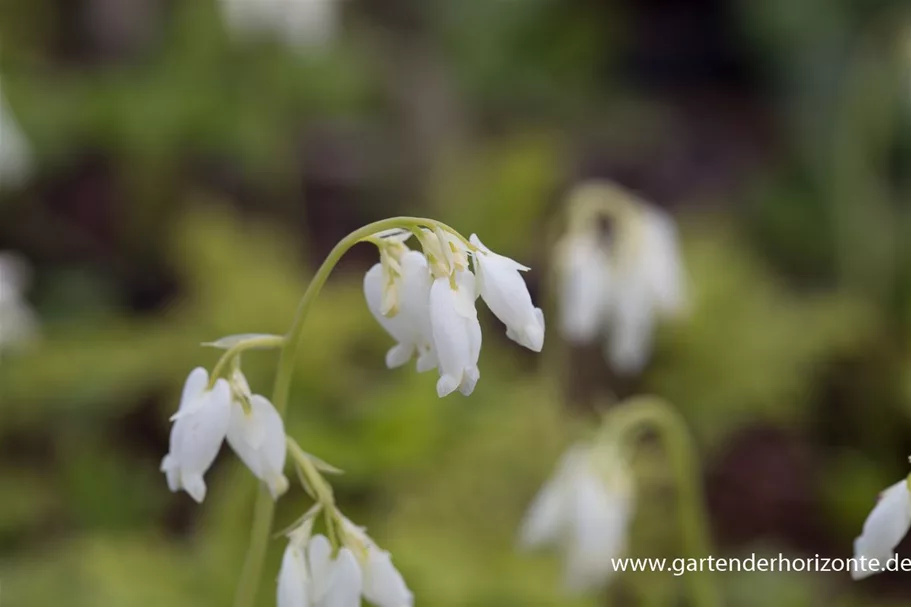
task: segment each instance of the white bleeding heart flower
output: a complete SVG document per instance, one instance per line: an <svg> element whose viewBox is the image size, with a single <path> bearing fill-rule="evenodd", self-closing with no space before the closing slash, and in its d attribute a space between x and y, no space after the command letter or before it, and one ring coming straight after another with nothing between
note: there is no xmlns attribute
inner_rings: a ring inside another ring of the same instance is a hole
<svg viewBox="0 0 911 607"><path fill-rule="evenodd" d="M507 257L494 253L483 244L476 235L472 234L470 241L478 250L474 255L477 283L480 296L491 310L507 327L507 336L514 341L535 352L540 352L543 346L545 326L542 310L533 304L526 284L519 271L528 271L529 268Z"/></svg>
<svg viewBox="0 0 911 607"><path fill-rule="evenodd" d="M374 541L367 535L365 529L354 524L346 518L342 517L343 530L346 544L357 558L362 571L363 587L363 598L377 607L412 607L414 598L401 575L392 562L390 553L378 547Z"/></svg>
<svg viewBox="0 0 911 607"><path fill-rule="evenodd" d="M369 310L380 324L398 343L386 353L386 366L393 369L406 363L418 352L418 372L435 368L437 364L430 326L429 297L431 280L425 257L419 252L409 250L401 256L399 262L400 274L391 288L396 290L395 300L398 308L395 314L390 316L383 313L384 301L383 291L388 288L382 262L371 267L364 278L364 291Z"/></svg>
<svg viewBox="0 0 911 607"><path fill-rule="evenodd" d="M557 247L556 261L559 278L558 292L559 304L559 325L562 336L572 343L585 344L594 341L598 336L605 321L610 300L611 288L611 273L610 258L599 242L597 234L590 232L567 235Z"/></svg>
<svg viewBox="0 0 911 607"><path fill-rule="evenodd" d="M559 299L560 331L570 342L586 344L603 335L605 357L617 371L627 374L641 373L651 354L654 329L657 319L680 316L686 309L685 277L674 222L666 213L611 185L598 184L581 187L577 199L583 203L570 232L560 242L556 253L559 276ZM595 222L597 218L607 220L611 228L610 234L600 234Z"/></svg>
<svg viewBox="0 0 911 607"><path fill-rule="evenodd" d="M182 489L200 504L205 498L207 488L203 477L217 456L228 430L231 414L231 390L227 380L218 379L210 391L208 387L208 372L200 367L191 371L185 383L178 412L172 417L173 423L170 438L170 450L161 463L161 470L166 474L169 487L173 493Z"/></svg>
<svg viewBox="0 0 911 607"><path fill-rule="evenodd" d="M875 558L878 562L878 567L865 564L864 568L857 567L851 571L852 578L856 580L865 578L884 569L887 563L895 554L895 548L908 532L911 527L911 497L908 480L904 479L881 492L877 503L865 521L861 535L854 541L854 557L859 560L862 556L868 561Z"/></svg>
<svg viewBox="0 0 911 607"><path fill-rule="evenodd" d="M439 363L440 378L437 384L437 396L444 397L457 389L464 395L470 395L480 377L478 366L482 337L475 304L477 296L474 275L468 271L460 271L453 278L441 277L435 279L430 289L430 320L434 347Z"/></svg>
<svg viewBox="0 0 911 607"><path fill-rule="evenodd" d="M232 404L230 419L227 434L227 441L237 455L258 479L265 483L274 500L287 492L289 484L283 473L287 453L286 438L283 421L275 408L267 398L256 394L242 397L247 399L247 409L241 402L239 398L235 398ZM249 394L245 379L242 384Z"/></svg>
<svg viewBox="0 0 911 607"><path fill-rule="evenodd" d="M634 507L632 481L625 464L613 450L600 454L600 466L596 466L591 448L584 446L574 446L562 457L555 474L543 487L533 501L524 520L520 533L520 544L528 549L551 545L558 547L565 559L565 586L570 592L577 594L600 589L608 583L614 573L613 560L622 556L625 551Z"/></svg>
<svg viewBox="0 0 911 607"><path fill-rule="evenodd" d="M361 572L356 559L348 548L341 548L335 558L332 557L332 546L324 535L319 535L309 538L309 530L305 533L293 533L285 552L278 580L278 607L360 607L360 597L362 589Z"/></svg>

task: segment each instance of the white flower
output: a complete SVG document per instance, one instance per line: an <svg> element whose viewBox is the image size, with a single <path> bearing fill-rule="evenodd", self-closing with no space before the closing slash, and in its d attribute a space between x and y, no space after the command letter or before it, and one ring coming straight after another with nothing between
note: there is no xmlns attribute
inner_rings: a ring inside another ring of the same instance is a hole
<svg viewBox="0 0 911 607"><path fill-rule="evenodd" d="M611 286L611 272L610 259L594 232L588 232L568 235L560 244L556 257L560 276L559 287L559 324L562 335L571 342L584 344L593 341L598 335L606 318Z"/></svg>
<svg viewBox="0 0 911 607"><path fill-rule="evenodd" d="M211 390L207 390L208 372L201 367L195 369L189 374L184 387L178 412L172 417L173 423L170 438L170 451L162 461L161 470L166 473L169 488L174 492L183 489L196 501L201 503L205 498L206 486L203 476L216 458L228 430L231 414L231 392L228 382L223 379L217 380Z"/></svg>
<svg viewBox="0 0 911 607"><path fill-rule="evenodd" d="M577 593L598 589L606 584L614 572L612 560L621 556L625 551L634 502L631 479L624 463L612 448L599 454L606 457L602 467L597 467L594 458L595 453L588 447L576 446L564 454L552 479L547 482L533 501L523 523L519 541L527 549L556 544L565 557L565 585L570 592Z"/></svg>
<svg viewBox="0 0 911 607"><path fill-rule="evenodd" d="M851 573L853 579L857 580L865 578L883 569L889 559L894 556L896 547L911 527L911 499L909 499L909 487L907 478L891 486L880 494L879 500L865 521L861 535L854 540L854 558L878 559L878 570L867 566L863 569L855 568Z"/></svg>
<svg viewBox="0 0 911 607"><path fill-rule="evenodd" d="M277 601L278 607L359 607L362 588L361 572L356 559L348 548L341 548L336 557L332 559L332 547L325 536L317 535L310 540L307 534L293 534L284 555L278 581Z"/></svg>
<svg viewBox="0 0 911 607"><path fill-rule="evenodd" d="M580 195L589 203L600 196L608 203L601 211L614 230L609 236L600 234L593 218L578 223L558 246L557 263L560 276L560 330L568 340L577 343L587 343L603 332L606 338L605 355L616 370L625 373L637 373L644 367L651 352L654 325L657 318L677 316L684 311L686 299L683 271L674 223L667 214L612 187L598 185L584 188Z"/></svg>
<svg viewBox="0 0 911 607"><path fill-rule="evenodd" d="M261 395L242 396L233 400L227 435L227 441L237 455L257 477L266 484L273 498L276 499L287 491L289 483L283 472L287 450L283 420L269 400ZM240 398L246 398L249 410L245 410ZM240 374L241 384L247 391L246 382Z"/></svg>
<svg viewBox="0 0 911 607"><path fill-rule="evenodd" d="M385 263L375 264L366 274L364 280L364 290L369 310L381 325L398 343L386 353L386 367L393 368L406 364L417 350L418 354L418 372L436 368L437 362L433 346L430 326L429 299L431 280L426 259L420 252L409 250L400 256L397 275L390 286ZM383 313L385 302L394 301L395 314L389 315ZM393 295L383 295L389 291Z"/></svg>
<svg viewBox="0 0 911 607"><path fill-rule="evenodd" d="M536 352L540 352L543 346L544 336L544 318L541 309L534 306L524 280L519 272L530 269L509 258L492 252L482 243L476 235L472 234L470 241L478 250L474 255L477 284L480 295L491 310L507 327L507 336L514 341Z"/></svg>
<svg viewBox="0 0 911 607"><path fill-rule="evenodd" d="M0 93L0 143L0 189L7 185L15 185L21 182L30 172L32 163L30 147L13 116L1 92Z"/></svg>
<svg viewBox="0 0 911 607"><path fill-rule="evenodd" d="M16 255L9 253L0 253L0 351L6 347L21 345L30 341L38 334L38 324L34 314L25 300L23 293L28 281L29 269L25 260Z"/></svg>
<svg viewBox="0 0 911 607"><path fill-rule="evenodd" d="M453 279L447 276L436 278L430 290L430 318L434 348L439 362L440 379L437 384L437 394L442 398L458 389L465 395L471 394L480 376L478 362L481 346L482 336L475 306L476 294L474 275L468 271L459 271Z"/></svg>
<svg viewBox="0 0 911 607"><path fill-rule="evenodd" d="M362 571L363 585L363 595L366 600L378 607L412 607L414 599L403 578L393 564L389 553L379 547L366 533L364 528L356 525L341 515L345 543L357 558Z"/></svg>
<svg viewBox="0 0 911 607"><path fill-rule="evenodd" d="M340 6L337 0L221 0L228 25L238 35L247 37L262 34L271 34L277 36L290 46L306 49L326 46L332 40L338 28Z"/></svg>

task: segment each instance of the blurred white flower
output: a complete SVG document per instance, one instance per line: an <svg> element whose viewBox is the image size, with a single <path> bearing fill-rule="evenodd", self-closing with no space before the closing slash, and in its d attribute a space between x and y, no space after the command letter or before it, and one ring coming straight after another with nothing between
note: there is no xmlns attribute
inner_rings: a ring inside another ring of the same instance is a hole
<svg viewBox="0 0 911 607"><path fill-rule="evenodd" d="M29 268L27 262L17 255L10 253L0 253L0 351L9 347L13 347L27 343L36 337L38 332L38 323L23 294L29 279Z"/></svg>
<svg viewBox="0 0 911 607"><path fill-rule="evenodd" d="M305 49L323 47L329 44L338 30L341 6L340 0L221 0L228 27L239 36L250 37L265 34L275 36L290 46Z"/></svg>
<svg viewBox="0 0 911 607"><path fill-rule="evenodd" d="M472 234L470 241L479 250L474 255L478 289L482 298L491 310L507 327L507 336L514 341L536 352L540 352L543 347L544 335L544 319L542 310L534 306L524 280L519 272L530 269L509 258L492 252L485 246L476 235Z"/></svg>
<svg viewBox="0 0 911 607"><path fill-rule="evenodd" d="M292 534L284 555L278 579L277 598L277 607L359 607L362 588L361 572L356 559L348 548L341 548L333 560L331 545L325 536L319 535L309 538L309 527L303 532L298 531Z"/></svg>
<svg viewBox="0 0 911 607"><path fill-rule="evenodd" d="M611 271L610 258L605 247L600 242L597 234L593 230L565 237L561 243L557 255L558 269L560 273L559 296L559 325L561 334L570 342L583 344L593 342L600 333L604 322L611 289Z"/></svg>
<svg viewBox="0 0 911 607"><path fill-rule="evenodd" d="M207 488L203 477L215 459L228 431L231 414L231 391L227 380L218 379L212 389L208 390L208 372L200 367L191 371L185 383L178 412L172 417L173 423L170 438L170 451L163 459L160 470L166 474L169 489L173 492L183 489L196 501L200 503L204 500Z"/></svg>
<svg viewBox="0 0 911 607"><path fill-rule="evenodd" d="M356 557L361 568L363 584L362 594L365 599L377 607L412 607L414 599L403 578L392 562L390 552L380 549L366 533L365 529L354 524L342 515L344 542Z"/></svg>
<svg viewBox="0 0 911 607"><path fill-rule="evenodd" d="M867 566L862 569L858 567L851 571L852 578L856 580L862 579L874 574L886 566L887 561L894 556L896 547L911 527L911 498L909 498L909 479L904 479L881 492L877 503L865 521L861 535L854 540L854 558L878 559L878 570Z"/></svg>
<svg viewBox="0 0 911 607"><path fill-rule="evenodd" d="M684 311L686 300L684 275L675 226L669 215L607 184L582 186L575 198L585 221L579 219L558 244L556 258L559 283L560 330L566 339L575 343L589 343L601 335L605 336L605 355L615 370L624 373L641 372L651 352L655 318L678 316ZM602 234L597 219L607 220L611 232Z"/></svg>
<svg viewBox="0 0 911 607"><path fill-rule="evenodd" d="M227 433L227 441L237 455L258 479L264 482L273 498L277 499L287 491L289 484L283 473L287 453L286 438L283 421L271 402L263 396L250 394L249 388L245 379L239 371L235 371L232 383L236 386Z"/></svg>
<svg viewBox="0 0 911 607"><path fill-rule="evenodd" d="M32 165L31 153L29 144L19 127L2 93L2 88L0 88L0 189L9 185L16 185L22 182L29 173Z"/></svg>
<svg viewBox="0 0 911 607"><path fill-rule="evenodd" d="M568 591L576 594L599 589L608 583L614 572L612 560L624 555L634 507L633 483L625 463L613 449L594 451L591 447L577 445L568 450L561 459L554 475L544 486L533 501L525 517L520 533L520 544L527 549L551 545L559 548L565 560L564 582Z"/></svg>

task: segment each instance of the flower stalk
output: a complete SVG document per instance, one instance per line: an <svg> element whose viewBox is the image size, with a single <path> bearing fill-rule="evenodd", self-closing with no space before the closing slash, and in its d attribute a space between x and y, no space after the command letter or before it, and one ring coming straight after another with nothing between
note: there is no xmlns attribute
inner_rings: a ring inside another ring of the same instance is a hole
<svg viewBox="0 0 911 607"><path fill-rule="evenodd" d="M657 433L664 445L667 458L674 474L678 493L678 512L685 558L702 558L711 553L706 511L701 489L701 483L697 452L686 424L674 407L662 399L651 396L635 397L605 413L603 436L608 445L617 440L626 453L631 454L644 434L650 431ZM721 603L718 592L708 573L699 571L687 576L692 604L702 607L720 607Z"/></svg>
<svg viewBox="0 0 911 607"><path fill-rule="evenodd" d="M360 242L367 241L379 232L394 229L403 229L418 233L422 227L446 231L455 236L467 246L474 248L467 240L452 228L441 222L425 218L403 216L386 219L371 223L350 233L332 249L312 279L300 301L290 329L281 342L281 351L271 401L282 418L287 407L296 356L302 340L304 323L314 303L333 270L347 251ZM260 488L255 502L250 542L234 599L234 607L254 607L262 575L274 514L274 501L266 489ZM245 349L277 344L272 340L268 344L264 343L252 345L248 342L241 342L229 349L216 366L216 371L221 371L229 360Z"/></svg>

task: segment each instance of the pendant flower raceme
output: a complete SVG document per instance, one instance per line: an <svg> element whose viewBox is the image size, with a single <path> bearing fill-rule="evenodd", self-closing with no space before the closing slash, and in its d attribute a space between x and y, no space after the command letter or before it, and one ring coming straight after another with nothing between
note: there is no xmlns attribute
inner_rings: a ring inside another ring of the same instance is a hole
<svg viewBox="0 0 911 607"><path fill-rule="evenodd" d="M169 452L162 461L161 471L165 473L171 491L185 490L194 500L201 503L206 495L205 474L214 461L225 438L239 457L257 478L264 482L275 500L288 489L288 482L283 473L286 454L286 442L283 422L274 407L265 397L252 394L242 373L235 371L230 382L220 377L210 389L208 372L201 367L193 370L186 380L178 412L173 417Z"/></svg>
<svg viewBox="0 0 911 607"><path fill-rule="evenodd" d="M520 532L520 544L528 549L551 545L558 547L565 560L564 584L568 591L575 594L598 589L607 584L614 573L613 559L621 557L625 551L634 507L633 484L625 464L614 449L603 450L577 444L564 454L553 477L547 482L533 501L527 513Z"/></svg>
<svg viewBox="0 0 911 607"><path fill-rule="evenodd" d="M477 297L481 296L497 317L506 325L508 338L534 351L541 351L544 338L544 319L540 308L535 307L520 272L528 268L485 247L475 234L467 244L456 234L438 228L421 230L417 235L424 252L409 249L405 243L412 233L400 231L379 235L373 241L380 250L380 261L368 271L364 281L364 290L369 309L381 325L398 343L387 353L386 362L389 367L401 366L418 353L418 371L438 368L437 393L441 398L457 390L466 395L471 394L480 377L478 366L482 337L476 306Z"/></svg>
<svg viewBox="0 0 911 607"><path fill-rule="evenodd" d="M885 569L887 563L895 554L895 548L908 532L911 527L911 490L908 479L903 479L882 492L877 503L865 521L861 535L854 541L854 556L859 565L851 571L852 578L856 580L865 578ZM871 564L870 559L876 559L876 564Z"/></svg>
<svg viewBox="0 0 911 607"><path fill-rule="evenodd" d="M580 186L570 201L571 218L569 231L558 244L556 254L559 283L559 323L562 335L572 343L588 344L601 336L605 337L605 355L615 369L623 373L638 373L645 366L651 351L652 335L656 318L678 316L684 311L686 298L681 257L678 249L676 229L669 215L612 185L599 183Z"/></svg>

